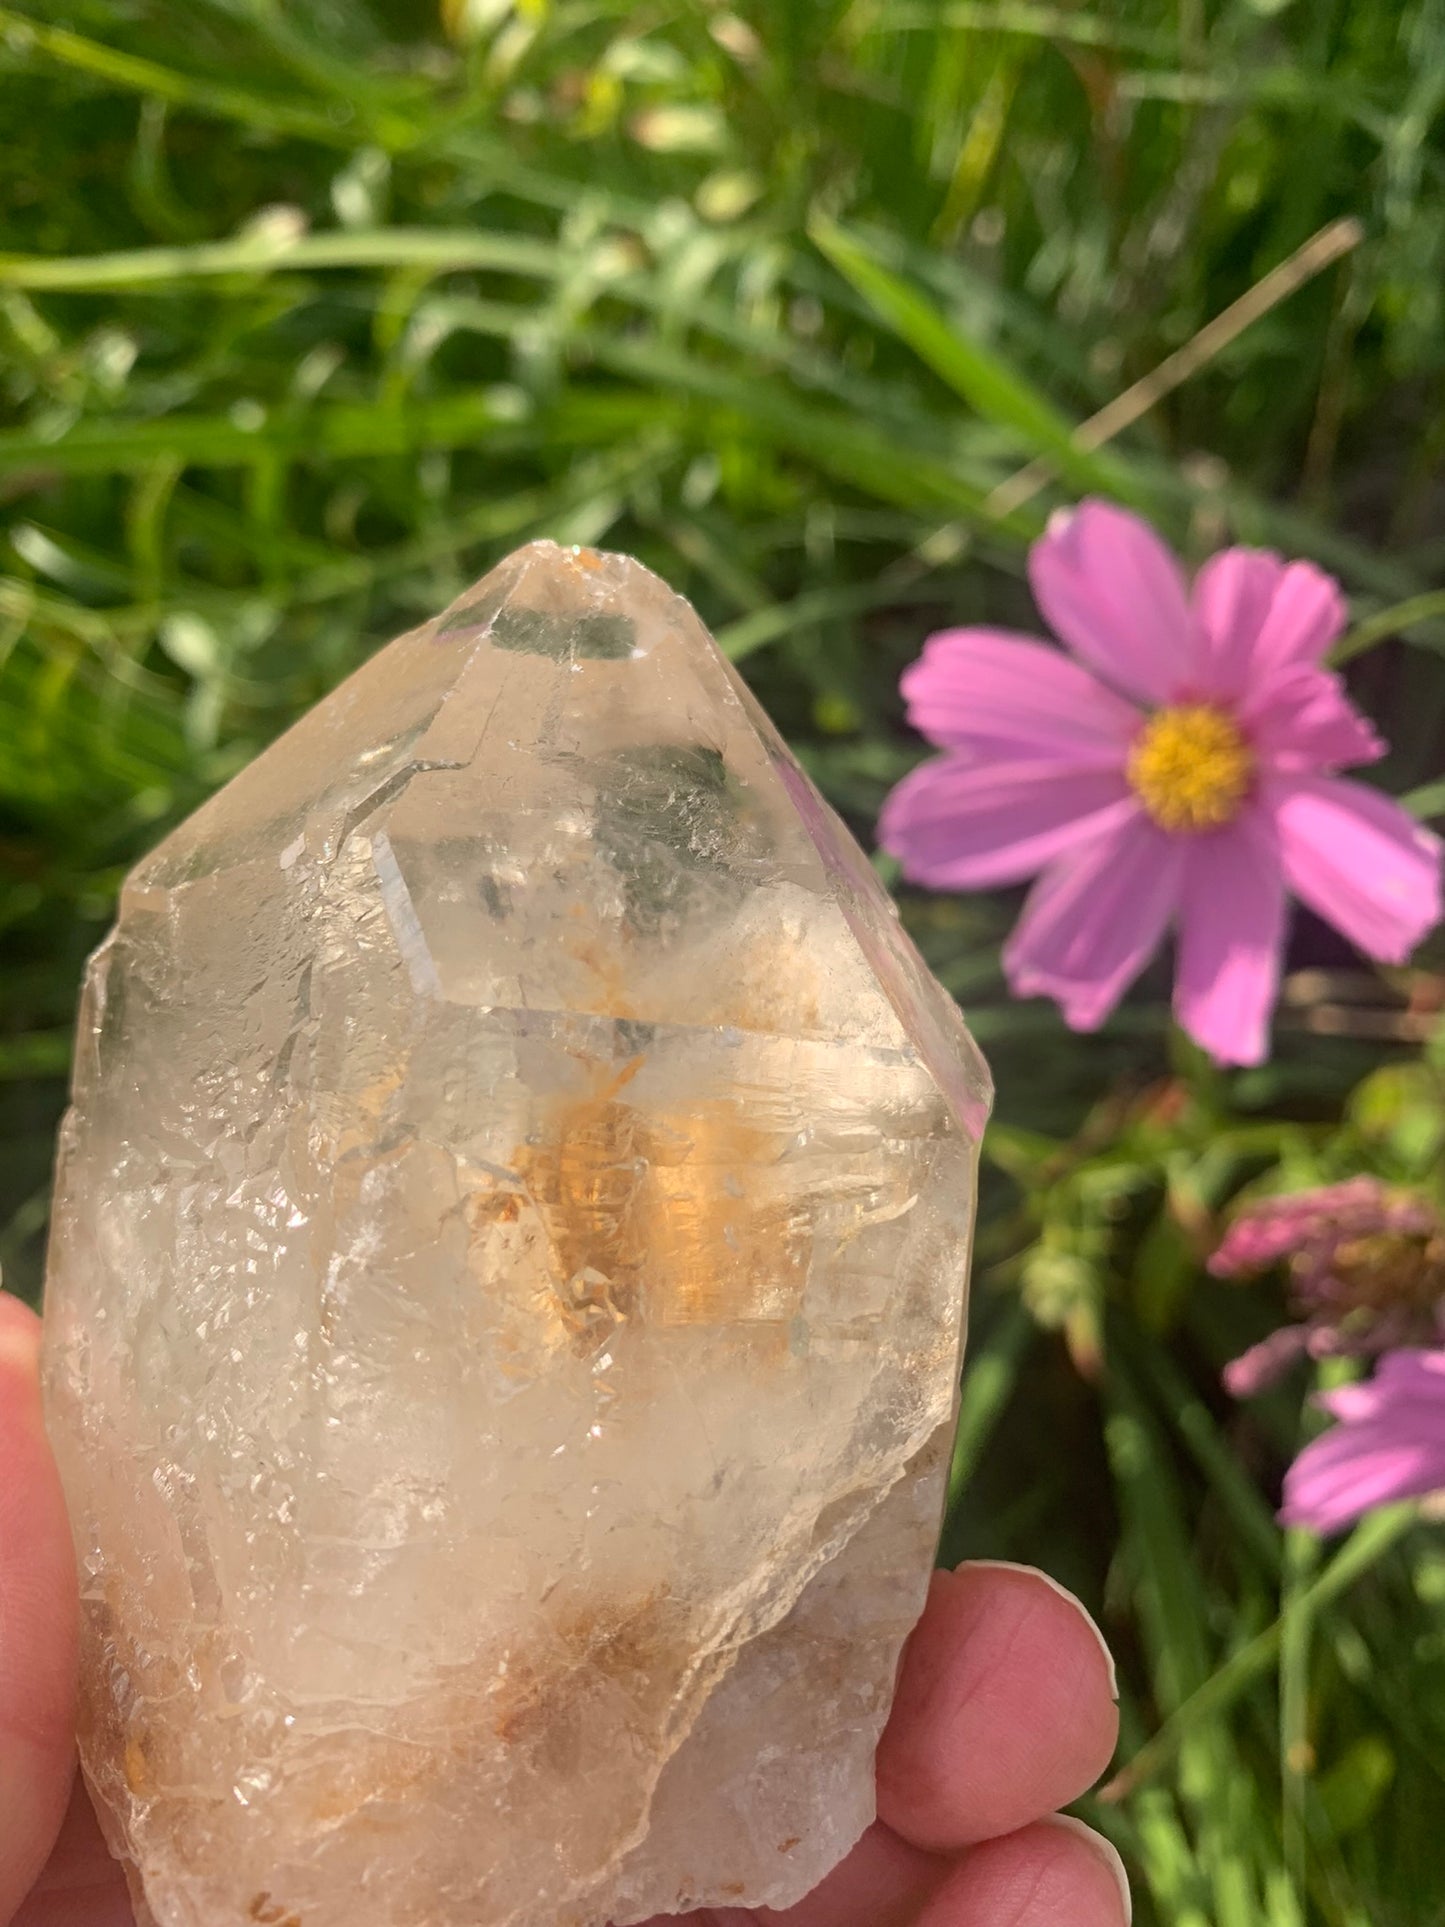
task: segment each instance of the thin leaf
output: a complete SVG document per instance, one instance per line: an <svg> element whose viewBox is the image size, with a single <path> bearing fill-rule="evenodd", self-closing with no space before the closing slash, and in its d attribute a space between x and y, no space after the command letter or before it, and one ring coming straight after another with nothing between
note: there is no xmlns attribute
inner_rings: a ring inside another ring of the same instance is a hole
<svg viewBox="0 0 1445 1927"><path fill-rule="evenodd" d="M908 285L879 259L859 236L817 216L808 230L817 247L903 341L982 417L1014 431L1028 454L1048 454L1075 487L1137 497L1138 492L1121 463L1077 448L1073 440L1074 426L1031 384L998 355L951 324L916 287Z"/></svg>

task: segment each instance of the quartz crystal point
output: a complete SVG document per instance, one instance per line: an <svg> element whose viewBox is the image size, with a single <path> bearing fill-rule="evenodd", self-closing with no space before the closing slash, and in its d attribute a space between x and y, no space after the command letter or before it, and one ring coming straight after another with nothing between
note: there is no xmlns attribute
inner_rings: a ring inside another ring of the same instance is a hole
<svg viewBox="0 0 1445 1927"><path fill-rule="evenodd" d="M873 1816L872 1755L932 1561L954 1408L985 1070L954 1006L925 971L869 867L684 601L632 560L538 542L513 555L442 615L386 647L167 839L125 884L117 928L91 963L62 1152L49 1290L47 1408L74 1515L84 1604L82 1759L143 1922L168 1927L597 1927L706 1906L789 1905L833 1867Z"/></svg>

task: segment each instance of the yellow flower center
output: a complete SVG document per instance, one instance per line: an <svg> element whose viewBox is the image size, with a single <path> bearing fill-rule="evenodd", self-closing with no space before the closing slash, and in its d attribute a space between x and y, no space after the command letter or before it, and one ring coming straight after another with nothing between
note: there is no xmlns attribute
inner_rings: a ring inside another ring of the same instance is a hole
<svg viewBox="0 0 1445 1927"><path fill-rule="evenodd" d="M1249 790L1254 772L1254 755L1239 728L1227 714L1210 704L1190 704L1158 710L1149 720L1131 750L1126 767L1128 781L1157 825L1173 833L1195 833L1218 829L1233 820Z"/></svg>

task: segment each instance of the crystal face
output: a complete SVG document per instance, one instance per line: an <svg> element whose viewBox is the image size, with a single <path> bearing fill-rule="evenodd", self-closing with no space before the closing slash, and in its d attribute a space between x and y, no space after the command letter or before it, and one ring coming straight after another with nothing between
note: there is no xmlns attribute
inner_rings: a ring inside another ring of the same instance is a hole
<svg viewBox="0 0 1445 1927"><path fill-rule="evenodd" d="M76 1528L85 1614L81 1743L85 1768L144 1921L185 1927L600 1927L703 1906L790 1905L830 1870L872 1817L872 1755L932 1563L956 1392L978 1141L988 1077L955 1007L925 971L869 867L684 601L630 559L533 543L431 622L391 643L181 827L126 882L117 928L91 963L62 1152L48 1298L47 1402Z"/></svg>

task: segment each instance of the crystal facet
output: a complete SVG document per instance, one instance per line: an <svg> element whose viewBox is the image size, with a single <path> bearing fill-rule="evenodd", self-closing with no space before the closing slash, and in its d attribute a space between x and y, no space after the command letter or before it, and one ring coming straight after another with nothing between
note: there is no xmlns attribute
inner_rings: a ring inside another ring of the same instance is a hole
<svg viewBox="0 0 1445 1927"><path fill-rule="evenodd" d="M82 1759L144 1922L193 1927L599 1927L702 1906L790 1905L836 1863L873 1815L871 1758L930 1567L953 1415L985 1071L953 1004L925 972L871 870L686 604L634 561L537 542L513 555L443 615L385 648L172 835L126 882L117 929L91 963L62 1152L48 1303L47 1409L73 1511L85 1604Z"/></svg>

